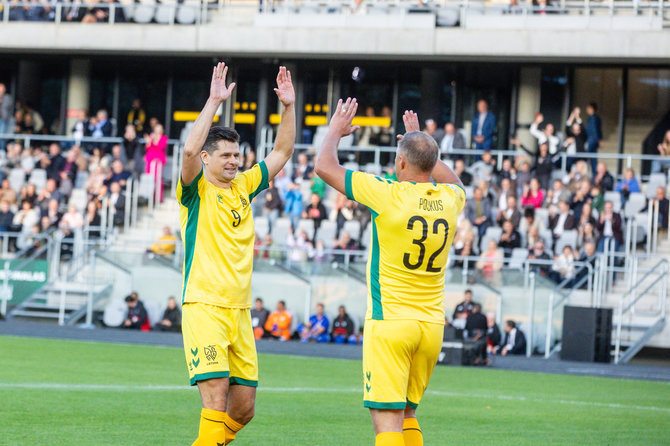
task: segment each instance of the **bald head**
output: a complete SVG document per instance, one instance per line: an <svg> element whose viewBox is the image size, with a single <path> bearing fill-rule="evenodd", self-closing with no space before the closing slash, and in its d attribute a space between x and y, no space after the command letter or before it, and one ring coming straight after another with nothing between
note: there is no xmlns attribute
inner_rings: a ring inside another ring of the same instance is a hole
<svg viewBox="0 0 670 446"><path fill-rule="evenodd" d="M405 134L398 146L398 155L404 156L409 164L422 172L426 172L431 173L438 159L439 149L437 143L431 136L423 132L416 131Z"/></svg>

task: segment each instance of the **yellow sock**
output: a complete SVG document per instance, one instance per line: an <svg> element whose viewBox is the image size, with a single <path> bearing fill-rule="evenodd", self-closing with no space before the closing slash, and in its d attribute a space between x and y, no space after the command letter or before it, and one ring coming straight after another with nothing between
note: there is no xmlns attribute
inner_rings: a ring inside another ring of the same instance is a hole
<svg viewBox="0 0 670 446"><path fill-rule="evenodd" d="M225 446L226 442L226 432L224 423L224 419L228 415L224 412L203 408L201 412L201 417L198 437L192 446Z"/></svg>
<svg viewBox="0 0 670 446"><path fill-rule="evenodd" d="M384 432L377 435L376 438L375 446L404 446L405 444L403 436L403 433L397 432Z"/></svg>
<svg viewBox="0 0 670 446"><path fill-rule="evenodd" d="M407 446L423 446L423 442L422 433L420 427L416 418L406 418L404 421L403 430L404 444Z"/></svg>
<svg viewBox="0 0 670 446"><path fill-rule="evenodd" d="M234 440L236 435L245 425L238 422L234 420L226 413L224 413L224 421L226 444L230 443Z"/></svg>

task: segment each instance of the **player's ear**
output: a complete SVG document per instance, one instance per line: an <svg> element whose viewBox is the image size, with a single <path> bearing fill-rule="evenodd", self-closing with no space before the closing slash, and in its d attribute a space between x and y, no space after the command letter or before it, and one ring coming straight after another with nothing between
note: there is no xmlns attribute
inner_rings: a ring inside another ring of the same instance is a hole
<svg viewBox="0 0 670 446"><path fill-rule="evenodd" d="M206 165L208 164L209 153L206 151L204 150L200 152L201 161Z"/></svg>

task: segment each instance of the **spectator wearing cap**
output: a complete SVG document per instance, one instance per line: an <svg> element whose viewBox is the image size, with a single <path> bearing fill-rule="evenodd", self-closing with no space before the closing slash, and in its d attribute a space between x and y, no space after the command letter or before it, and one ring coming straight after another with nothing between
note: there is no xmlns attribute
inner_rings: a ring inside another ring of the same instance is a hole
<svg viewBox="0 0 670 446"><path fill-rule="evenodd" d="M140 301L137 293L133 292L125 298L128 310L126 318L122 325L122 328L140 330L148 324L148 315L143 303Z"/></svg>

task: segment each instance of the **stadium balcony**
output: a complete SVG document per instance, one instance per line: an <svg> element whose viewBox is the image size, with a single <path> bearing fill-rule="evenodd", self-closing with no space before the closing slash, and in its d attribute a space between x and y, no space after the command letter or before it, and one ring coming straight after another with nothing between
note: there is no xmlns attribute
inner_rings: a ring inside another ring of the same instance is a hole
<svg viewBox="0 0 670 446"><path fill-rule="evenodd" d="M4 1L0 3L4 48L9 50L64 51L75 48L79 51L101 51L126 54L152 52L156 54L292 56L321 54L325 56L370 55L380 58L407 56L438 60L480 57L505 57L509 60L550 60L651 61L664 59L670 44L670 35L664 32L666 9L662 1L564 1L536 7L524 2L511 5L495 2L463 1L416 2L406 1L368 1L356 2L304 0L300 2L286 1L266 2L223 0L217 3L189 1L181 3L147 0L137 3L96 3L95 7L72 3L41 4ZM76 25L81 21L99 24L92 39L90 27ZM632 43L629 32L642 31ZM337 34L340 29L347 29L346 35ZM31 32L38 25L40 33Z"/></svg>

